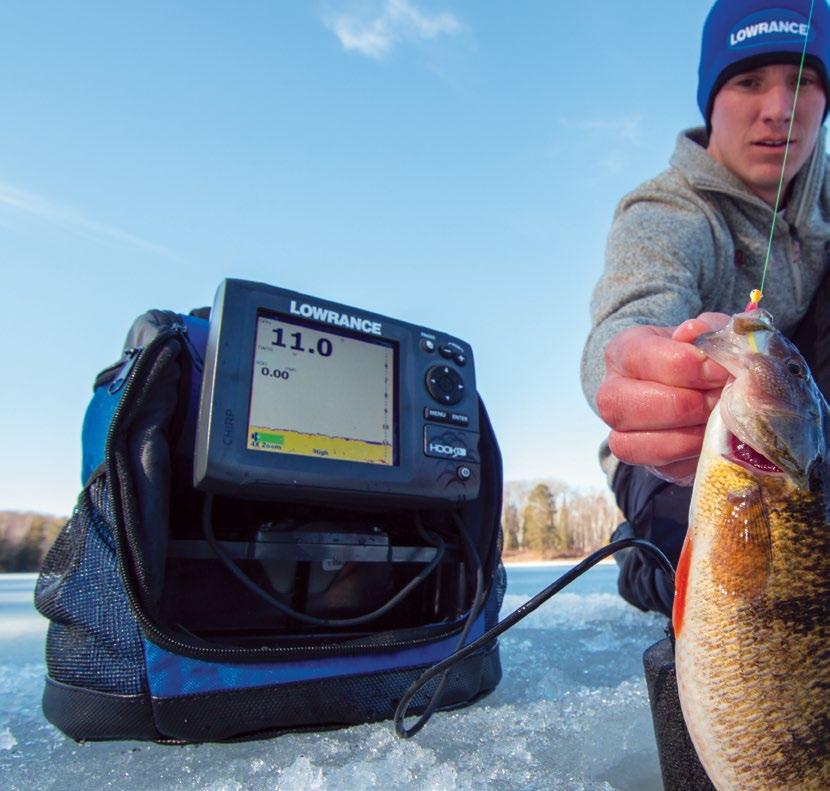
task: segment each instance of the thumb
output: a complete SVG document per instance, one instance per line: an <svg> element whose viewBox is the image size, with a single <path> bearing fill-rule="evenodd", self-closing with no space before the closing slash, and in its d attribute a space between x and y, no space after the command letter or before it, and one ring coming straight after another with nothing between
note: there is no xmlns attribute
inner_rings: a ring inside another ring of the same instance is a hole
<svg viewBox="0 0 830 791"><path fill-rule="evenodd" d="M681 342L690 343L702 334L719 330L724 328L731 318L728 315L723 313L705 312L700 314L697 318L691 319L679 325L675 329L672 334L672 339Z"/></svg>

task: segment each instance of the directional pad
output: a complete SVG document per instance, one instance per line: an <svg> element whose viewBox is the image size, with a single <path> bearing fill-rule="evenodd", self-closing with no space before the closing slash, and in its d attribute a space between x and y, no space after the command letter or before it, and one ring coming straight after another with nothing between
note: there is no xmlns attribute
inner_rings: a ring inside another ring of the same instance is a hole
<svg viewBox="0 0 830 791"><path fill-rule="evenodd" d="M463 380L456 370L445 365L439 365L428 369L426 376L426 385L429 393L438 402L445 405L455 405L463 398L465 388Z"/></svg>

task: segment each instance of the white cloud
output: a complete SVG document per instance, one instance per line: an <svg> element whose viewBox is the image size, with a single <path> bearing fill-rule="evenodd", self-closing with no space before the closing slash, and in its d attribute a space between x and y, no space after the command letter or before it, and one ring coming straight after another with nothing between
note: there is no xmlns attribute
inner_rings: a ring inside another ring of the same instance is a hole
<svg viewBox="0 0 830 791"><path fill-rule="evenodd" d="M562 119L561 123L569 128L587 132L596 132L607 133L617 138L638 146L641 141L641 118L638 116L628 117L582 120Z"/></svg>
<svg viewBox="0 0 830 791"><path fill-rule="evenodd" d="M623 153L617 150L608 150L604 156L597 160L597 166L599 170L607 175L614 175L622 172L628 164L628 160Z"/></svg>
<svg viewBox="0 0 830 791"><path fill-rule="evenodd" d="M332 15L323 21L336 35L346 51L354 51L378 60L386 56L397 42L430 40L442 35L453 35L461 31L462 25L452 13L444 12L431 14L421 10L409 0L385 0L378 14L370 18L351 12Z"/></svg>
<svg viewBox="0 0 830 791"><path fill-rule="evenodd" d="M0 205L15 210L72 233L94 239L118 242L141 248L151 253L169 258L176 258L175 254L168 249L145 240L116 227L110 226L85 217L73 208L55 203L35 194L24 191L0 181Z"/></svg>

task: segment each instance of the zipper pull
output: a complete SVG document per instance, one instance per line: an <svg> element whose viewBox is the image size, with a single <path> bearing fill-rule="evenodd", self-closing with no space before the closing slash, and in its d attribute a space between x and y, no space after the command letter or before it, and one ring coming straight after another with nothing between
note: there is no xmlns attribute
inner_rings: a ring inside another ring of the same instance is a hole
<svg viewBox="0 0 830 791"><path fill-rule="evenodd" d="M123 387L131 372L141 352L143 347L129 347L124 350L125 361L114 380L110 384L107 391L111 396L116 393Z"/></svg>
<svg viewBox="0 0 830 791"><path fill-rule="evenodd" d="M193 343L188 332L185 322L176 321L171 325L171 329L182 337L188 350L195 369L202 374L204 364L200 355Z"/></svg>

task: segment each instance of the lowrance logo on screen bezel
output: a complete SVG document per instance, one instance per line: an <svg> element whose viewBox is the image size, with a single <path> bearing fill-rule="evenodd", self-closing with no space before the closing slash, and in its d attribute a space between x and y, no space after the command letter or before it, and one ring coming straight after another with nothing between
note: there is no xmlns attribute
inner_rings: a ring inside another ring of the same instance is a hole
<svg viewBox="0 0 830 791"><path fill-rule="evenodd" d="M317 321L360 332L377 336L382 336L382 323L370 319L345 313L341 313L332 309L306 302L298 304L295 299L290 299L289 311L292 315L300 317L310 321Z"/></svg>

